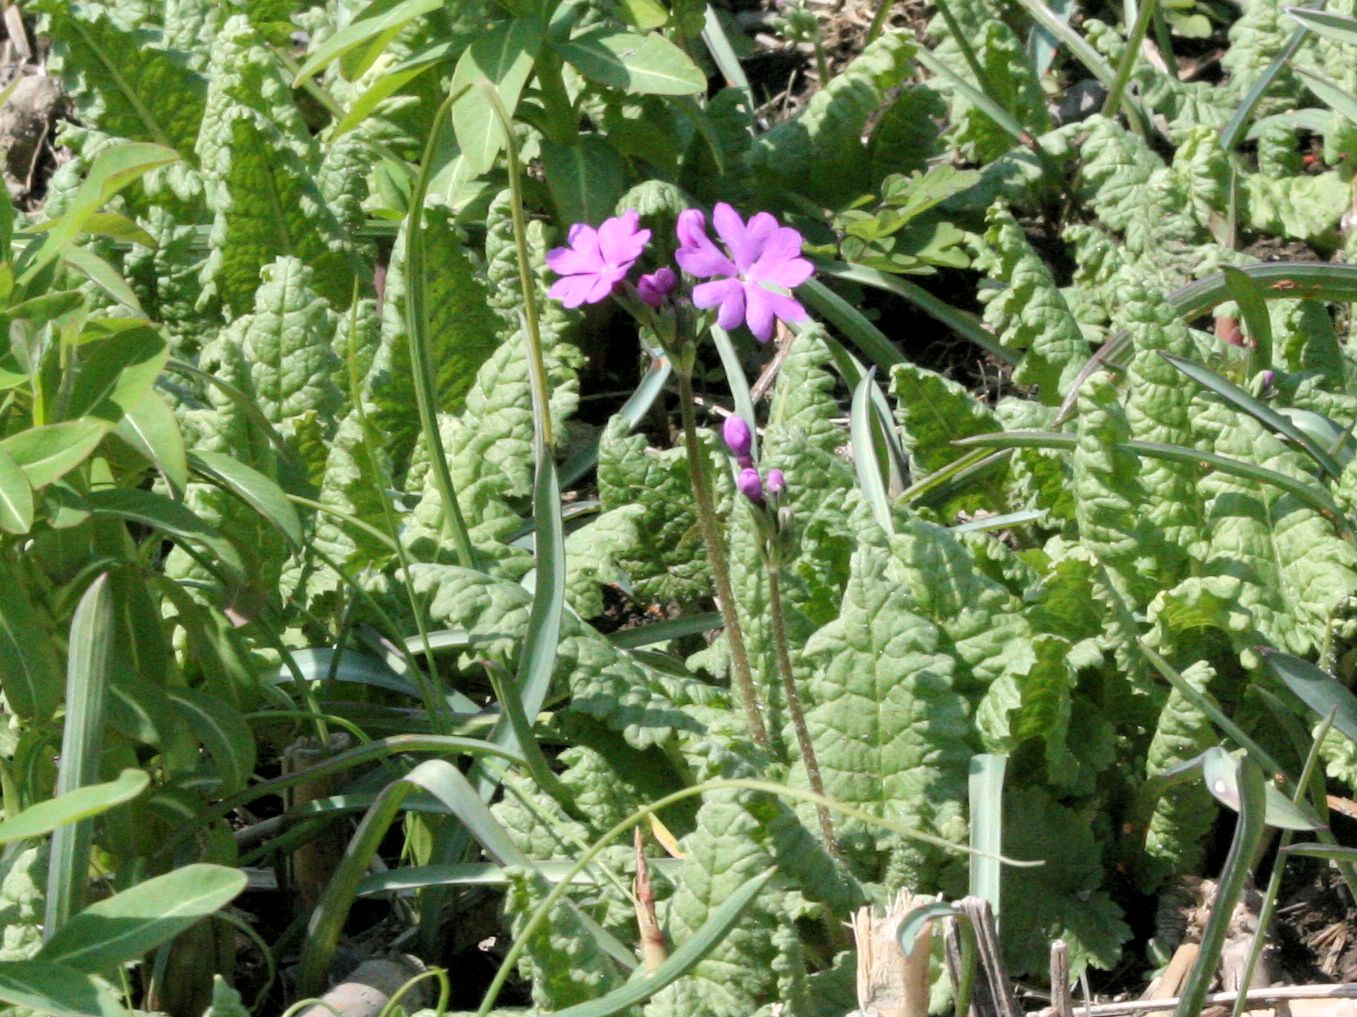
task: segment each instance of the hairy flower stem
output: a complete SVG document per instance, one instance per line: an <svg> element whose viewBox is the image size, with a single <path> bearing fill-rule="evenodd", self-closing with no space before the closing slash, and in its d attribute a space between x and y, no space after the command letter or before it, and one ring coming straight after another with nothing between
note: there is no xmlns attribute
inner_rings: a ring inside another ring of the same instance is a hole
<svg viewBox="0 0 1357 1017"><path fill-rule="evenodd" d="M827 797L814 748L795 681L786 635L780 589L780 567L770 561L767 565L769 608L772 623L775 652L788 712L791 717L799 749L806 771L811 791L822 798ZM827 852L840 864L845 861L839 848L831 816L825 805L817 802L815 808Z"/></svg>
<svg viewBox="0 0 1357 1017"><path fill-rule="evenodd" d="M677 370L684 442L693 487L698 520L713 578L717 600L727 634L734 682L743 704L752 739L760 747L767 750L771 745L761 714L739 619L717 518L706 471L706 462L701 449L697 432L690 370Z"/></svg>

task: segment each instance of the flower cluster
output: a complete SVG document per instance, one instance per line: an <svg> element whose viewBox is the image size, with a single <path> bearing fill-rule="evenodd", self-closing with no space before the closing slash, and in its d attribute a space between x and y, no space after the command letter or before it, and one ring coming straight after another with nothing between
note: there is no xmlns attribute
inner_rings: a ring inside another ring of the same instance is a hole
<svg viewBox="0 0 1357 1017"><path fill-rule="evenodd" d="M786 491L786 481L782 470L774 468L769 470L765 478L756 470L752 457L753 434L749 423L737 415L732 415L726 419L722 432L723 440L740 470L736 480L738 489L752 504L763 507L769 497L775 500Z"/></svg>
<svg viewBox="0 0 1357 1017"><path fill-rule="evenodd" d="M723 247L718 247L707 233L706 218L700 210L687 209L678 216L676 261L681 271L698 282L691 290L691 305L702 310L716 309L716 324L728 330L745 323L760 342L769 341L776 321L795 322L806 319L806 310L789 292L809 279L814 267L802 255L803 238L797 230L780 225L770 213L758 212L745 222L729 204L717 203L711 219ZM625 280L651 238L651 230L639 228L639 215L633 209L595 227L576 223L567 234L568 246L552 249L547 256L548 267L559 276L547 294L570 308L600 302L627 284ZM654 310L673 298L680 281L674 270L666 266L639 277L634 288L636 298Z"/></svg>

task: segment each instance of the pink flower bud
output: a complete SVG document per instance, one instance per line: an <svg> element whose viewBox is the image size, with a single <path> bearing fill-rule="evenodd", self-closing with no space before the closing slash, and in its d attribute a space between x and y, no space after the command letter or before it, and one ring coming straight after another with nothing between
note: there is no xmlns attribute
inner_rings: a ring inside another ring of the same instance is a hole
<svg viewBox="0 0 1357 1017"><path fill-rule="evenodd" d="M733 415L726 418L722 431L723 440L732 455L741 460L745 460L750 456L752 445L752 432L748 422L738 415Z"/></svg>
<svg viewBox="0 0 1357 1017"><path fill-rule="evenodd" d="M677 284L677 278L674 272L668 267L662 267L654 273L643 275L637 280L637 292L643 302L652 307L658 307L675 288Z"/></svg>
<svg viewBox="0 0 1357 1017"><path fill-rule="evenodd" d="M737 480L737 486L742 494L755 504L762 505L764 501L763 487L761 479L757 471L751 467L742 470Z"/></svg>
<svg viewBox="0 0 1357 1017"><path fill-rule="evenodd" d="M766 487L769 494L776 497L785 492L787 486L783 472L779 469L773 468L768 473Z"/></svg>

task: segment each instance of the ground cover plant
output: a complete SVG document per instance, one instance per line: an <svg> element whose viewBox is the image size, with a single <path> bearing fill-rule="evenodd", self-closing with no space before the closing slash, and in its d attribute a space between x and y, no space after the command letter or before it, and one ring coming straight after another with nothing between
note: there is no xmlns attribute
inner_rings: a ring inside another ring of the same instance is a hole
<svg viewBox="0 0 1357 1017"><path fill-rule="evenodd" d="M930 9L710 6L684 1L33 0L4 6L7 43L31 72L0 88L8 104L50 79L54 133L10 145L0 225L0 684L7 724L0 739L0 999L13 1014L271 1013L319 995L368 961L398 972L388 1012L839 1016L866 1005L847 921L906 892L940 901L901 925L900 950L969 892L994 909L1007 974L1044 986L1053 940L1096 989L1138 991L1186 935L1173 913L1188 878L1221 885L1177 1013L1195 1016L1216 974L1229 914L1251 878L1262 892L1260 927L1309 879L1337 911L1340 949L1296 957L1279 978L1357 980L1357 950L1340 934L1353 900L1351 801L1356 783L1357 365L1351 333L1357 13L1351 0L1290 12L1267 0L1099 4L954 0ZM938 950L929 978L934 1010L963 1010Z"/></svg>

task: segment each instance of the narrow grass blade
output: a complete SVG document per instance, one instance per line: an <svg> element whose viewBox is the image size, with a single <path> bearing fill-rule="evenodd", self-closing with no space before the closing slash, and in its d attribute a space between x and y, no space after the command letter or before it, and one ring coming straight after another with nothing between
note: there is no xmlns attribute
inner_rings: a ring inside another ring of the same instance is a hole
<svg viewBox="0 0 1357 1017"><path fill-rule="evenodd" d="M207 523L183 504L152 491L128 488L110 488L91 492L85 497L84 505L95 517L114 518L151 527L179 540L201 544L213 555L216 564L226 573L235 579L244 579L244 565L236 548L220 531Z"/></svg>
<svg viewBox="0 0 1357 1017"><path fill-rule="evenodd" d="M1357 848L1338 845L1331 845L1314 842L1304 842L1291 845L1285 850L1288 855L1309 857L1351 864L1357 864Z"/></svg>
<svg viewBox="0 0 1357 1017"><path fill-rule="evenodd" d="M1219 802L1234 811L1239 811L1242 796L1239 773L1239 759L1218 746L1214 747L1202 755L1202 776L1208 792ZM1265 787L1265 809L1264 820L1267 825L1286 830L1316 830L1327 825L1302 804L1293 802L1269 782Z"/></svg>
<svg viewBox="0 0 1357 1017"><path fill-rule="evenodd" d="M1029 132L1006 110L986 94L959 75L951 68L933 55L927 48L920 45L913 54L916 60L931 73L947 80L947 86L962 94L970 103L987 116L1002 130L1015 139L1018 143L1030 148L1036 148L1038 143L1033 135Z"/></svg>
<svg viewBox="0 0 1357 1017"><path fill-rule="evenodd" d="M1317 35L1345 45L1357 45L1357 21L1352 18L1327 11L1297 7L1287 7L1285 12L1310 31Z"/></svg>
<svg viewBox="0 0 1357 1017"><path fill-rule="evenodd" d="M868 361L888 372L892 365L906 362L906 358L883 333L855 308L822 282L812 277L797 290L797 296L833 325L858 348Z"/></svg>
<svg viewBox="0 0 1357 1017"><path fill-rule="evenodd" d="M294 549L300 550L303 542L303 532L301 522L293 506L280 486L270 478L228 455L206 451L194 451L189 456L189 462L194 471L204 476L239 498L279 529Z"/></svg>
<svg viewBox="0 0 1357 1017"><path fill-rule="evenodd" d="M891 506L882 477L869 392L873 385L873 373L869 371L863 375L853 394L850 415L850 432L853 460L859 486L879 525L888 533L894 532Z"/></svg>
<svg viewBox="0 0 1357 1017"><path fill-rule="evenodd" d="M150 783L150 776L142 770L126 769L114 781L86 786L34 804L10 819L0 822L0 845L20 840L43 836L59 828L81 820L92 818L140 796Z"/></svg>
<svg viewBox="0 0 1357 1017"><path fill-rule="evenodd" d="M690 971L724 938L776 872L770 869L749 879L733 892L712 914L696 933L675 950L657 969L642 978L636 978L598 999L556 1011L556 1017L610 1017L642 1003Z"/></svg>
<svg viewBox="0 0 1357 1017"><path fill-rule="evenodd" d="M1286 774L1278 762L1236 724L1212 701L1187 682L1173 666L1147 645L1143 640L1138 640L1140 651L1160 675L1194 707L1214 723L1219 729L1247 751L1274 776ZM1207 757L1204 753L1201 758L1203 763Z"/></svg>
<svg viewBox="0 0 1357 1017"><path fill-rule="evenodd" d="M1110 87L1115 77L1115 69L1073 28L1068 23L1068 16L1063 17L1040 0L1018 0L1021 5L1038 25L1057 40L1097 79L1106 87Z"/></svg>
<svg viewBox="0 0 1357 1017"><path fill-rule="evenodd" d="M1243 389L1201 364L1160 351L1159 355L1178 370L1205 388L1216 393L1232 405L1253 417L1265 426L1304 449L1330 476L1336 479L1342 473L1342 468L1332 455L1292 421L1253 396Z"/></svg>
<svg viewBox="0 0 1357 1017"><path fill-rule="evenodd" d="M743 92L752 110L754 106L753 93L738 57L725 32L713 7L709 3L705 9L702 39L727 85Z"/></svg>
<svg viewBox="0 0 1357 1017"><path fill-rule="evenodd" d="M1007 757L986 753L973 756L970 762L968 780L971 847L978 853L970 855L969 895L982 897L990 903L996 922L1000 918L1001 868L998 857L1002 850L1003 821L1002 812L1002 799Z"/></svg>
<svg viewBox="0 0 1357 1017"><path fill-rule="evenodd" d="M1238 269L1257 284L1264 299L1324 300L1338 302L1357 302L1357 265L1298 262L1272 262L1245 266ZM1207 312L1232 297L1222 272L1188 284L1169 294L1165 302L1179 316L1188 321ZM1130 333L1124 329L1111 336L1092 356L1076 377L1060 407L1058 420L1068 419L1084 381L1099 369L1123 364L1130 341Z"/></svg>
<svg viewBox="0 0 1357 1017"><path fill-rule="evenodd" d="M1203 469L1215 469L1230 475L1270 485L1292 494L1335 524L1349 541L1355 539L1351 525L1327 491L1285 474L1246 462L1195 449L1165 444L1134 440L1117 444L1139 455L1152 458L1197 465ZM962 447L979 447L999 449L1030 447L1072 450L1077 439L1074 435L1055 432L1012 431L959 439L953 443Z"/></svg>
<svg viewBox="0 0 1357 1017"><path fill-rule="evenodd" d="M1272 362L1273 337L1270 318L1265 301L1256 282L1236 266L1222 266L1225 284L1238 306L1249 335L1256 344L1252 359L1257 369L1268 368Z"/></svg>
<svg viewBox="0 0 1357 1017"><path fill-rule="evenodd" d="M921 287L909 281L863 266L851 263L826 262L818 266L822 274L889 292L908 301L933 318L1003 362L1015 366L1021 358L1003 347L974 317L940 300Z"/></svg>
<svg viewBox="0 0 1357 1017"><path fill-rule="evenodd" d="M1308 29L1302 24L1290 36L1285 44L1257 80L1253 82L1226 124L1222 127L1219 136L1221 148L1227 153L1231 152L1239 142L1258 104L1297 51L1308 33Z"/></svg>
<svg viewBox="0 0 1357 1017"><path fill-rule="evenodd" d="M1277 904L1292 834L1284 830L1279 839L1277 855L1258 912L1257 930L1252 938L1252 944L1242 973L1237 984L1248 986L1253 984L1253 975L1259 958L1269 940L1267 933ZM1319 726L1310 744L1300 778L1292 798L1293 803L1299 805L1305 800L1307 793L1312 794L1316 802L1324 800L1323 774L1320 765L1321 747L1330 729L1332 718L1331 714ZM1231 1017L1241 1017L1247 1005L1245 994L1241 993L1235 1000ZM1348 868L1348 885L1351 893L1353 886Z"/></svg>
<svg viewBox="0 0 1357 1017"><path fill-rule="evenodd" d="M440 7L443 0L404 0L373 16L355 21L332 34L309 57L295 75L293 87L299 87L303 80L311 77L335 61L352 53L362 47L367 47L359 62L345 67L346 76L351 79L360 75L379 56L387 41L391 39L410 21Z"/></svg>
<svg viewBox="0 0 1357 1017"><path fill-rule="evenodd" d="M54 796L61 796L96 782L103 741L107 692L113 681L116 627L109 577L106 572L94 580L78 603L70 628L64 730ZM49 941L82 905L89 868L92 822L89 818L56 829L51 839L44 933Z"/></svg>
<svg viewBox="0 0 1357 1017"><path fill-rule="evenodd" d="M437 392L429 333L430 321L425 292L426 271L423 226L423 211L436 154L443 133L450 120L449 110L471 87L465 86L449 94L435 115L412 192L405 234L405 263L406 291L404 315L418 410L434 483L440 499L444 532L453 539L459 565L473 569L475 560L468 529L457 496L437 419Z"/></svg>
<svg viewBox="0 0 1357 1017"><path fill-rule="evenodd" d="M710 612L702 614L682 617L613 633L607 638L618 648L635 649L656 643L704 633L720 627L723 621L719 612Z"/></svg>
<svg viewBox="0 0 1357 1017"><path fill-rule="evenodd" d="M1215 976L1236 904L1251 873L1251 864L1264 833L1265 781L1260 766L1247 756L1240 760L1239 776L1240 794L1240 810L1229 852L1219 878L1217 893L1205 928L1202 933L1199 953L1186 979L1174 1017L1198 1017L1203 1009L1206 995Z"/></svg>
<svg viewBox="0 0 1357 1017"><path fill-rule="evenodd" d="M1337 679L1308 661L1285 652L1259 646L1257 650L1269 671L1295 695L1321 718L1334 713L1333 728L1357 743L1357 697Z"/></svg>
<svg viewBox="0 0 1357 1017"><path fill-rule="evenodd" d="M246 873L222 865L192 864L153 878L96 903L75 915L44 944L36 959L58 963L88 973L111 973L175 937L201 919L223 907L244 890L247 880Z"/></svg>

